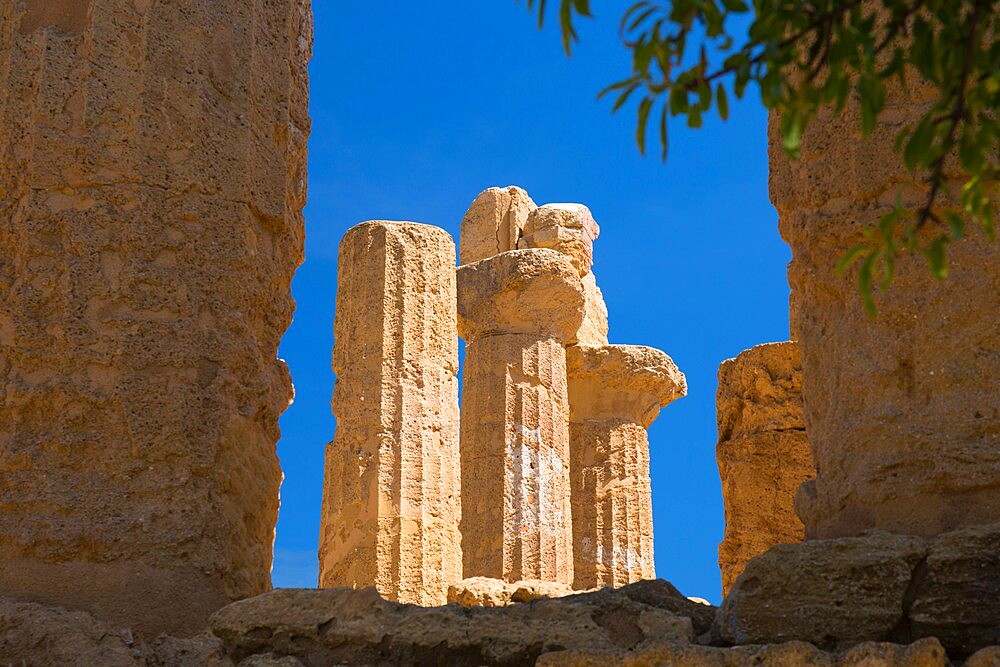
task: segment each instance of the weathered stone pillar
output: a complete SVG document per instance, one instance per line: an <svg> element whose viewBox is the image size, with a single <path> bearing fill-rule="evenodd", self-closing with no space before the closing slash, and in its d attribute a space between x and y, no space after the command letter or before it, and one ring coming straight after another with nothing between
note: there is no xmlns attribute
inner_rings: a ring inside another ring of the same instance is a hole
<svg viewBox="0 0 1000 667"><path fill-rule="evenodd" d="M470 264L496 255L502 252L517 249L529 214L537 207L526 191L516 186L509 186L505 188L491 187L479 194L473 202L461 222L460 233L460 264Z"/></svg>
<svg viewBox="0 0 1000 667"><path fill-rule="evenodd" d="M929 536L962 527L994 522L1000 514L1000 327L996 326L1000 303L1000 243L987 241L981 228L970 226L964 239L948 246L950 276L942 282L933 278L922 255L908 252L898 259L892 288L877 297L878 317L872 321L860 306L855 273L837 274L836 263L899 198L905 207L919 207L927 196L924 187L915 185L894 148L896 133L926 110L931 98L907 97L892 83L878 127L867 139L857 138L858 109L850 106L840 118L826 112L813 122L803 138L801 159L792 163L782 152L776 118L771 123L771 197L779 213L781 234L793 249L788 278L792 288L793 324L801 346L806 427L817 471L816 482L804 486L798 502L809 537L853 536L872 528Z"/></svg>
<svg viewBox="0 0 1000 667"><path fill-rule="evenodd" d="M720 366L717 405L719 439L716 452L722 487L726 522L724 539L719 546L719 563L722 575L722 589L725 596L750 559L763 553L775 545L802 542L805 528L793 508L795 493L801 484L815 476L804 424L801 390L802 376L798 344L790 341L756 346L725 362Z"/></svg>
<svg viewBox="0 0 1000 667"><path fill-rule="evenodd" d="M572 584L573 574L569 471L568 407L565 344L572 340L583 318L583 295L579 275L566 256L552 250L515 250L458 269L458 307L459 333L467 342L463 381L461 441L463 518L462 535L465 577L484 576L511 582L530 579Z"/></svg>
<svg viewBox="0 0 1000 667"><path fill-rule="evenodd" d="M667 355L653 348L627 345L581 346L567 349L567 363L570 409L570 471L572 498L575 588L584 589L607 586L618 587L641 580L654 578L652 507L649 466L649 445L647 429L663 407L686 394L686 379Z"/></svg>
<svg viewBox="0 0 1000 667"><path fill-rule="evenodd" d="M433 606L446 603L448 586L462 578L459 524L461 514L458 412L455 245L444 229L417 223L374 221L359 224L348 231L340 244L335 330L334 367L337 377L332 405L337 421L335 439L327 448L320 546L320 586L375 586L385 599Z"/></svg>
<svg viewBox="0 0 1000 667"><path fill-rule="evenodd" d="M0 4L0 343L0 595L79 609L150 634L195 632L220 605L268 590L281 473L275 453L280 415L293 395L288 370L275 355L294 308L288 285L302 257L308 96L307 67L312 39L308 0L242 1L8 0Z"/></svg>

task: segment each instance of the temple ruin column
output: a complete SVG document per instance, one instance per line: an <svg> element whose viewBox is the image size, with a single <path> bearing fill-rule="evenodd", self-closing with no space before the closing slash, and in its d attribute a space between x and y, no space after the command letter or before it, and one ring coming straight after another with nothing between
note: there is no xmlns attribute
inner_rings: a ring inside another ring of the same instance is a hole
<svg viewBox="0 0 1000 667"><path fill-rule="evenodd" d="M485 190L478 195L461 221L460 232L460 264L470 264L496 255L503 252L517 249L529 214L538 207L524 189L514 186L504 188L492 187Z"/></svg>
<svg viewBox="0 0 1000 667"><path fill-rule="evenodd" d="M750 559L763 553L775 545L801 542L804 538L804 527L794 510L794 497L800 485L815 476L804 424L801 388L802 376L798 343L790 341L756 346L723 363L719 370L717 409L719 439L716 452L722 487L725 515L725 536L719 547L719 561L722 577L722 591L725 596Z"/></svg>
<svg viewBox="0 0 1000 667"><path fill-rule="evenodd" d="M583 318L583 293L578 273L567 257L553 250L514 250L458 268L458 309L459 333L467 342L463 381L461 436L464 577L483 576L512 582L530 579L572 584L573 574L569 468L569 441L565 343L572 342Z"/></svg>
<svg viewBox="0 0 1000 667"><path fill-rule="evenodd" d="M278 344L293 315L290 281L303 256L303 208L306 193L307 69L312 40L309 0L242 1L8 0L0 4L0 341L0 595L85 611L148 635L196 632L220 605L268 590L281 475L275 450L279 416L293 397L289 372L277 356Z"/></svg>
<svg viewBox="0 0 1000 667"><path fill-rule="evenodd" d="M837 261L899 200L904 207L917 208L926 200L925 187L915 183L895 149L895 139L902 126L915 121L934 100L926 87L912 85L907 96L895 82L888 82L886 105L876 128L867 139L857 138L859 110L852 104L839 117L826 110L812 122L803 137L800 160L791 162L782 151L777 118L771 121L771 196L779 214L781 234L791 246L792 323L801 347L806 426L817 472L816 482L803 486L798 502L809 537L855 536L871 528L928 536L967 526L995 522L1000 513L1000 327L996 326L1000 302L1000 243L988 241L981 227L970 224L963 239L948 245L949 278L935 280L920 253L905 253L897 259L892 287L876 295L877 317L871 320L861 307L855 272L837 273ZM941 231L931 224L920 233L935 234ZM941 192L959 191L959 182Z"/></svg>
<svg viewBox="0 0 1000 667"><path fill-rule="evenodd" d="M643 346L617 345L594 346L578 345L567 349L567 366L570 408L570 471L572 502L575 588L618 587L641 580L655 578L648 428L663 407L686 394L686 380L671 359L661 351Z"/></svg>
<svg viewBox="0 0 1000 667"><path fill-rule="evenodd" d="M418 223L373 221L355 226L346 233L340 246L335 327L334 368L337 377L332 406L337 420L335 438L327 448L320 544L320 587L375 586L384 598L406 603L438 605L447 603L447 586L461 579L459 421L458 411L455 244L444 229Z"/></svg>

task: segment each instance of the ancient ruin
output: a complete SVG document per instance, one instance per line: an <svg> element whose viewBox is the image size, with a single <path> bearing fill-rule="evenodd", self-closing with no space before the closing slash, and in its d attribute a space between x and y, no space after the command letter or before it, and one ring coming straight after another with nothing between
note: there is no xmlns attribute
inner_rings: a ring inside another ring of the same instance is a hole
<svg viewBox="0 0 1000 667"><path fill-rule="evenodd" d="M406 222L370 221L351 228L340 245L333 367L337 376L332 406L338 423L334 441L328 445L320 543L320 586L375 586L387 600L428 605L445 604L449 585L461 578L462 566L459 521L461 514L458 411L455 245L449 235L438 227Z"/></svg>
<svg viewBox="0 0 1000 667"><path fill-rule="evenodd" d="M794 258L790 266L792 341L753 347L719 368L717 453L727 524L719 555L726 597L718 608L685 596L654 574L648 428L662 408L688 391L685 377L666 353L647 347L609 344L607 309L592 268L599 226L583 204L536 205L520 187L491 188L478 195L462 221L459 260L450 234L426 223L371 221L352 227L341 242L334 347L336 433L326 452L318 589L269 590L280 471L275 453L279 416L293 396L288 370L275 354L292 312L290 277L302 259L311 20L310 1L9 0L0 5L0 572L0 664L162 667L325 667L332 664L623 665L882 667L998 667L1000 660L1000 248L975 229L950 248L951 277L936 283L914 252L899 258L890 294L877 294L878 319L863 315L852 276L836 273L837 259L896 201L917 206L926 194L892 153L896 131L929 104L926 88L889 86L881 124L863 141L853 101L839 118L825 111L804 134L801 161L786 159L772 118L771 193ZM459 334L467 342L460 416L458 399Z"/></svg>
<svg viewBox="0 0 1000 667"><path fill-rule="evenodd" d="M687 393L685 377L667 355L653 348L622 345L588 346L577 345L567 351L570 409L570 473L572 498L575 589L587 589L608 586L617 587L654 577L652 499L650 484L648 428L663 407Z"/></svg>
<svg viewBox="0 0 1000 667"><path fill-rule="evenodd" d="M208 615L226 603L268 591L281 474L275 453L279 416L292 399L290 376L276 349L294 310L289 283L303 256L303 208L306 193L307 69L313 38L308 0L274 0L269 3L106 0L6 0L0 10L0 355L0 595L78 610L149 633L192 633L205 627Z"/></svg>
<svg viewBox="0 0 1000 667"><path fill-rule="evenodd" d="M798 344L790 341L756 346L725 362L720 366L717 405L719 440L716 451L725 507L725 536L718 549L723 595L727 594L748 561L776 545L801 542L804 538L804 527L794 510L794 497L800 485L815 477L804 423L801 388L802 377Z"/></svg>

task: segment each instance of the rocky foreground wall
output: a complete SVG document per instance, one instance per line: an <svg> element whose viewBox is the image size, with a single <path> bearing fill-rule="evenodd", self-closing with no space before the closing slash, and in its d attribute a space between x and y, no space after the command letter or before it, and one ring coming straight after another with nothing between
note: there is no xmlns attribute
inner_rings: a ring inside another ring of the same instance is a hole
<svg viewBox="0 0 1000 667"><path fill-rule="evenodd" d="M309 0L215 0L7 0L0 4L0 536L0 594L78 609L151 633L195 631L220 605L268 590L280 475L275 449L279 416L293 396L288 370L275 354L293 313L289 282L303 255L303 208L306 192L307 70L312 40Z"/></svg>

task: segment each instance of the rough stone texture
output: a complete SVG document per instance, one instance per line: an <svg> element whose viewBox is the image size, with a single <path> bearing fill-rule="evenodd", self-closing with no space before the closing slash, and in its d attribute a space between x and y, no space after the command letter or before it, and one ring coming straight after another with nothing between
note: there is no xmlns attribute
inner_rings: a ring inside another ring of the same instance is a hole
<svg viewBox="0 0 1000 667"><path fill-rule="evenodd" d="M579 346L567 349L567 371L570 407L570 471L573 524L574 588L581 589L607 586L618 587L644 579L654 579L652 505L649 470L649 442L646 430L661 409L686 393L686 380L671 359L661 351L641 346Z"/></svg>
<svg viewBox="0 0 1000 667"><path fill-rule="evenodd" d="M286 366L276 358L279 340L293 316L289 282L302 257L307 119L307 64L311 48L311 16L307 0L238 1L6 0L0 10L0 314L0 595L82 609L147 633L195 631L218 606L267 590L281 476L275 452L279 417L293 395Z"/></svg>
<svg viewBox="0 0 1000 667"><path fill-rule="evenodd" d="M518 242L522 235L529 213L537 207L525 190L515 186L509 186L505 188L493 187L489 188L478 195L463 218L460 230L460 264L470 264L518 248Z"/></svg>
<svg viewBox="0 0 1000 667"><path fill-rule="evenodd" d="M501 608L462 607L455 605L433 608L405 606L382 600L373 589L296 590L283 589L231 605L217 613L212 620L213 632L222 639L234 661L267 651L276 656L291 655L309 667L336 664L527 665L546 652L567 649L596 650L613 648L636 649L657 642L690 642L693 638L691 619L620 596L599 604L583 596L533 602Z"/></svg>
<svg viewBox="0 0 1000 667"><path fill-rule="evenodd" d="M937 636L950 652L966 655L987 646L1000 644L1000 522L986 526L969 528L941 535L930 542L927 562L916 572L913 599L909 612L912 636Z"/></svg>
<svg viewBox="0 0 1000 667"><path fill-rule="evenodd" d="M588 272L582 279L584 294L584 318L576 337L579 344L594 345L607 345L609 341L608 336L609 328L607 307L593 272Z"/></svg>
<svg viewBox="0 0 1000 667"><path fill-rule="evenodd" d="M599 228L589 209L581 204L547 204L531 211L528 216L518 248L547 248L555 250L568 256L581 277L589 273L593 264L593 245L599 234Z"/></svg>
<svg viewBox="0 0 1000 667"><path fill-rule="evenodd" d="M349 229L340 246L334 356L336 383L333 402L337 425L334 441L328 446L320 545L320 586L374 586L388 599L417 604L445 604L448 586L461 578L461 539L458 529L461 513L458 411L455 249L451 237L440 228L414 223L370 221Z"/></svg>
<svg viewBox="0 0 1000 667"><path fill-rule="evenodd" d="M462 542L465 577L483 576L511 582L530 579L573 584L572 531L569 491L569 445L565 342L577 332L583 316L583 293L579 277L567 257L551 250L517 250L458 268L458 331L467 342L463 382L461 444L463 513Z"/></svg>
<svg viewBox="0 0 1000 667"><path fill-rule="evenodd" d="M813 541L790 545L778 545L749 562L720 609L714 632L724 642L738 644L756 644L803 640L822 647L845 646L865 641L892 641L904 621L904 601L908 595L914 571L927 555L927 545L919 538L874 531L860 537Z"/></svg>
<svg viewBox="0 0 1000 667"><path fill-rule="evenodd" d="M932 89L913 87L909 99L892 83L878 127L865 141L858 138L858 107L851 104L840 118L826 112L812 122L802 140L801 160L791 161L782 153L777 117L771 122L771 197L779 213L781 234L791 246L793 259L789 267L794 337L801 343L806 424L818 476L798 504L810 537L854 536L870 528L930 536L961 527L990 523L1000 516L1000 335L996 314L1000 308L1000 244L987 241L980 227L970 225L965 238L948 246L949 278L941 282L932 277L922 256L912 252L897 259L894 282L887 294L877 296L878 317L873 322L860 307L855 274L837 275L835 264L899 198L904 207L918 207L926 197L925 187L916 185L893 147L899 128L915 120L933 99Z"/></svg>
<svg viewBox="0 0 1000 667"><path fill-rule="evenodd" d="M965 662L963 667L997 667L1000 663L1000 646L993 646L982 649L974 654Z"/></svg>
<svg viewBox="0 0 1000 667"><path fill-rule="evenodd" d="M799 542L804 539L804 526L794 511L795 493L801 484L815 476L804 423L801 389L802 377L798 344L793 341L757 346L722 364L719 370L717 409L719 440L716 452L722 487L726 522L724 539L719 546L719 563L722 575L722 591L725 596L748 561L775 545Z"/></svg>
<svg viewBox="0 0 1000 667"><path fill-rule="evenodd" d="M545 654L535 663L539 667L602 667L611 664L627 667L756 667L760 666L775 667L951 667L942 646L934 639L925 639L908 646L884 643L864 643L842 654L825 653L809 643L796 641L773 645L721 648L671 643L657 644L649 648L626 651L565 651Z"/></svg>
<svg viewBox="0 0 1000 667"><path fill-rule="evenodd" d="M573 588L562 583L539 581L523 581L511 583L485 577L470 577L450 586L448 593L448 603L455 603L463 606L498 607L507 606L514 603L522 603L537 599L562 597L573 594Z"/></svg>

